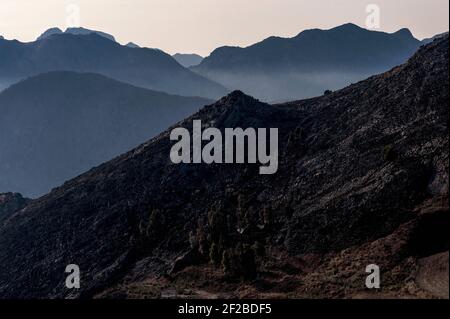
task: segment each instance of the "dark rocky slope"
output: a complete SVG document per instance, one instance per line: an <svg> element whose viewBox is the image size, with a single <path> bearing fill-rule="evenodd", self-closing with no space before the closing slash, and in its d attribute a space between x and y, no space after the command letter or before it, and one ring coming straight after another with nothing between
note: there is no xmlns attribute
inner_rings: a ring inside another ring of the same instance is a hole
<svg viewBox="0 0 450 319"><path fill-rule="evenodd" d="M0 229L0 297L170 297L179 296L212 297L373 297L372 293L364 291L365 266L374 262L381 266L383 274L383 289L376 297L433 297L416 284L415 275L420 259L448 250L448 121L449 115L448 36L423 48L407 63L383 74L322 97L280 105L267 105L236 91L179 124L188 128L194 119L201 119L204 124L219 127L278 127L280 131L280 165L277 175L258 176L258 165L175 165L170 162L169 130L136 149L69 182L14 214ZM77 291L65 290L65 265L77 263L82 270L82 289Z"/></svg>

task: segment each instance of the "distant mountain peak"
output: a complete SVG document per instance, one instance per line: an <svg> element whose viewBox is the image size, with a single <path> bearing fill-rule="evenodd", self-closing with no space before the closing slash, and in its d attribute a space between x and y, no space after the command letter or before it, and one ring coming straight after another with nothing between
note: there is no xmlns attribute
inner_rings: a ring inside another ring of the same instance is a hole
<svg viewBox="0 0 450 319"><path fill-rule="evenodd" d="M334 27L330 29L325 30L323 29L311 29L300 32L298 35L299 36L303 35L304 33L317 32L337 32L341 33L360 32L378 32L378 30L373 30L364 28L357 25L353 23L346 23L339 26ZM394 35L399 35L405 37L414 38L414 36L411 31L407 28L403 28L391 34Z"/></svg>
<svg viewBox="0 0 450 319"><path fill-rule="evenodd" d="M66 29L65 33L77 35L86 35L91 34L93 33L108 39L112 41L116 42L115 38L111 35L104 32L93 30L88 29L81 27L77 27L79 28L70 28Z"/></svg>
<svg viewBox="0 0 450 319"><path fill-rule="evenodd" d="M345 24L338 26L332 29L333 30L367 30L353 23L345 23Z"/></svg>
<svg viewBox="0 0 450 319"><path fill-rule="evenodd" d="M297 35L297 37L302 35L306 33L317 32L342 32L363 31L369 31L353 23L346 23L329 29L321 29L317 28L309 29L302 31Z"/></svg>
<svg viewBox="0 0 450 319"><path fill-rule="evenodd" d="M93 30L87 29L82 27L72 28L67 28L65 32L63 32L60 28L54 27L47 30L36 39L38 40L42 40L54 35L66 34L81 35L97 34L98 35L108 39L112 41L116 42L115 38L111 35L104 32Z"/></svg>
<svg viewBox="0 0 450 319"><path fill-rule="evenodd" d="M172 56L179 64L180 64L185 67L190 67L198 65L202 62L204 58L201 56L197 54L189 54L177 53Z"/></svg>
<svg viewBox="0 0 450 319"><path fill-rule="evenodd" d="M403 28L394 33L395 35L399 35L407 37L414 37L411 31L407 28Z"/></svg>
<svg viewBox="0 0 450 319"><path fill-rule="evenodd" d="M140 48L140 46L132 42L130 42L126 44L127 47L132 48Z"/></svg>
<svg viewBox="0 0 450 319"><path fill-rule="evenodd" d="M63 31L60 29L56 27L55 27L47 30L38 37L37 40L41 40L57 34L63 34Z"/></svg>

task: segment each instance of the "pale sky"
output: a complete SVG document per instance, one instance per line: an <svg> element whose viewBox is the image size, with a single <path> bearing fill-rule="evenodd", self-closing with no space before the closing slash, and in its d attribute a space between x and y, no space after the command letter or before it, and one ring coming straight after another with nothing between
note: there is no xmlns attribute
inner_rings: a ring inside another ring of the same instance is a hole
<svg viewBox="0 0 450 319"><path fill-rule="evenodd" d="M114 35L119 42L124 44L130 41L142 46L162 49L168 53L197 53L205 56L217 47L225 45L246 46L262 40L272 35L286 37L291 37L306 29L315 28L327 29L350 21L365 28L367 16L366 10L367 4L377 4L380 9L380 31L394 32L403 27L409 28L417 38L422 39L449 30L449 0L0 0L0 34L7 39L17 39L25 42L33 40L48 28L56 26L64 30L68 26L80 25L87 28L103 31Z"/></svg>

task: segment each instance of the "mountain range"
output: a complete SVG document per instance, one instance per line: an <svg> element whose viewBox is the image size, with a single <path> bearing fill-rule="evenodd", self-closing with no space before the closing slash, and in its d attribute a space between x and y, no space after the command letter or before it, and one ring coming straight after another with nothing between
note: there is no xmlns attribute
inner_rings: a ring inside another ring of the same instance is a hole
<svg viewBox="0 0 450 319"><path fill-rule="evenodd" d="M138 145L212 101L202 98L176 96L140 88L113 80L97 74L58 71L39 75L20 82L0 93L0 192L15 191L30 197L36 197L42 195L71 178Z"/></svg>
<svg viewBox="0 0 450 319"><path fill-rule="evenodd" d="M371 31L359 27L353 24L347 24L328 30L313 29L304 31L292 38L271 37L248 47L222 47L215 50L197 66L190 68L196 72L217 82L231 89L239 89L251 95L266 101L289 100L312 97L320 95L326 90L334 90L364 79L368 76L384 72L395 66L405 62L422 44L419 40L415 39L408 29L403 29L391 34L383 32Z"/></svg>
<svg viewBox="0 0 450 319"><path fill-rule="evenodd" d="M412 298L448 298L448 198L449 38L445 36L420 49L409 61L384 73L323 96L282 104L268 105L237 90L175 125L191 129L193 120L201 120L205 127L217 127L222 131L228 127L270 127L279 129L279 169L276 175L259 175L259 165L249 164L174 164L169 161L171 128L138 147L68 182L22 208L9 210L9 217L0 222L0 295L4 298L270 298ZM366 266L375 263L382 269L382 290L374 292L365 288ZM69 290L65 287L65 266L76 263L80 267L82 278L81 289ZM411 40L405 30L396 35L375 34L376 38L395 37L383 48L401 61L405 56L396 56L395 43ZM378 51L358 64L359 51L348 51L355 60L354 70L364 70L368 62L392 61ZM331 64L340 65L346 72L346 61L330 53ZM28 109L16 116L36 117L40 113ZM87 86L79 91L84 100L92 95ZM351 42L361 50L368 50L355 36ZM53 110L70 98L74 91L64 91L64 99ZM42 116L41 127L52 121ZM310 31L300 37L304 38L319 31ZM378 50L379 40L370 49Z"/></svg>
<svg viewBox="0 0 450 319"><path fill-rule="evenodd" d="M181 66L169 55L160 50L123 46L109 38L104 34L99 35L98 31L92 31L85 29L70 29L63 33L53 30L42 36L40 40L28 43L22 43L18 41L0 40L0 85L4 88L22 79L42 73L54 71L68 71L97 73L124 82L141 87L173 94L188 96L198 96L210 98L216 98L228 92L224 87L199 75Z"/></svg>

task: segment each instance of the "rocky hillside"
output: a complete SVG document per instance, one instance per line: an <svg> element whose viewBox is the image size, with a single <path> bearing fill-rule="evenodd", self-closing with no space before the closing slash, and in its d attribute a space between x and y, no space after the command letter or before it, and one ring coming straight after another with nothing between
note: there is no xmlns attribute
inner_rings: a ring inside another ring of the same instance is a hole
<svg viewBox="0 0 450 319"><path fill-rule="evenodd" d="M259 175L259 165L216 165L171 164L169 157L170 147L169 130L139 147L67 183L14 214L0 229L0 296L21 298L40 297L64 298L81 297L309 297L345 298L350 297L442 297L427 289L428 257L448 252L448 143L449 125L448 36L423 48L408 62L387 72L322 97L279 105L264 104L240 92L234 92L177 125L191 128L193 119L201 119L204 126L227 127L279 127L280 155L279 171L274 175ZM365 291L365 267L371 263L379 264L382 272L382 291ZM79 264L82 274L82 289L69 291L65 287L65 266L72 263ZM442 284L445 271L433 279Z"/></svg>

